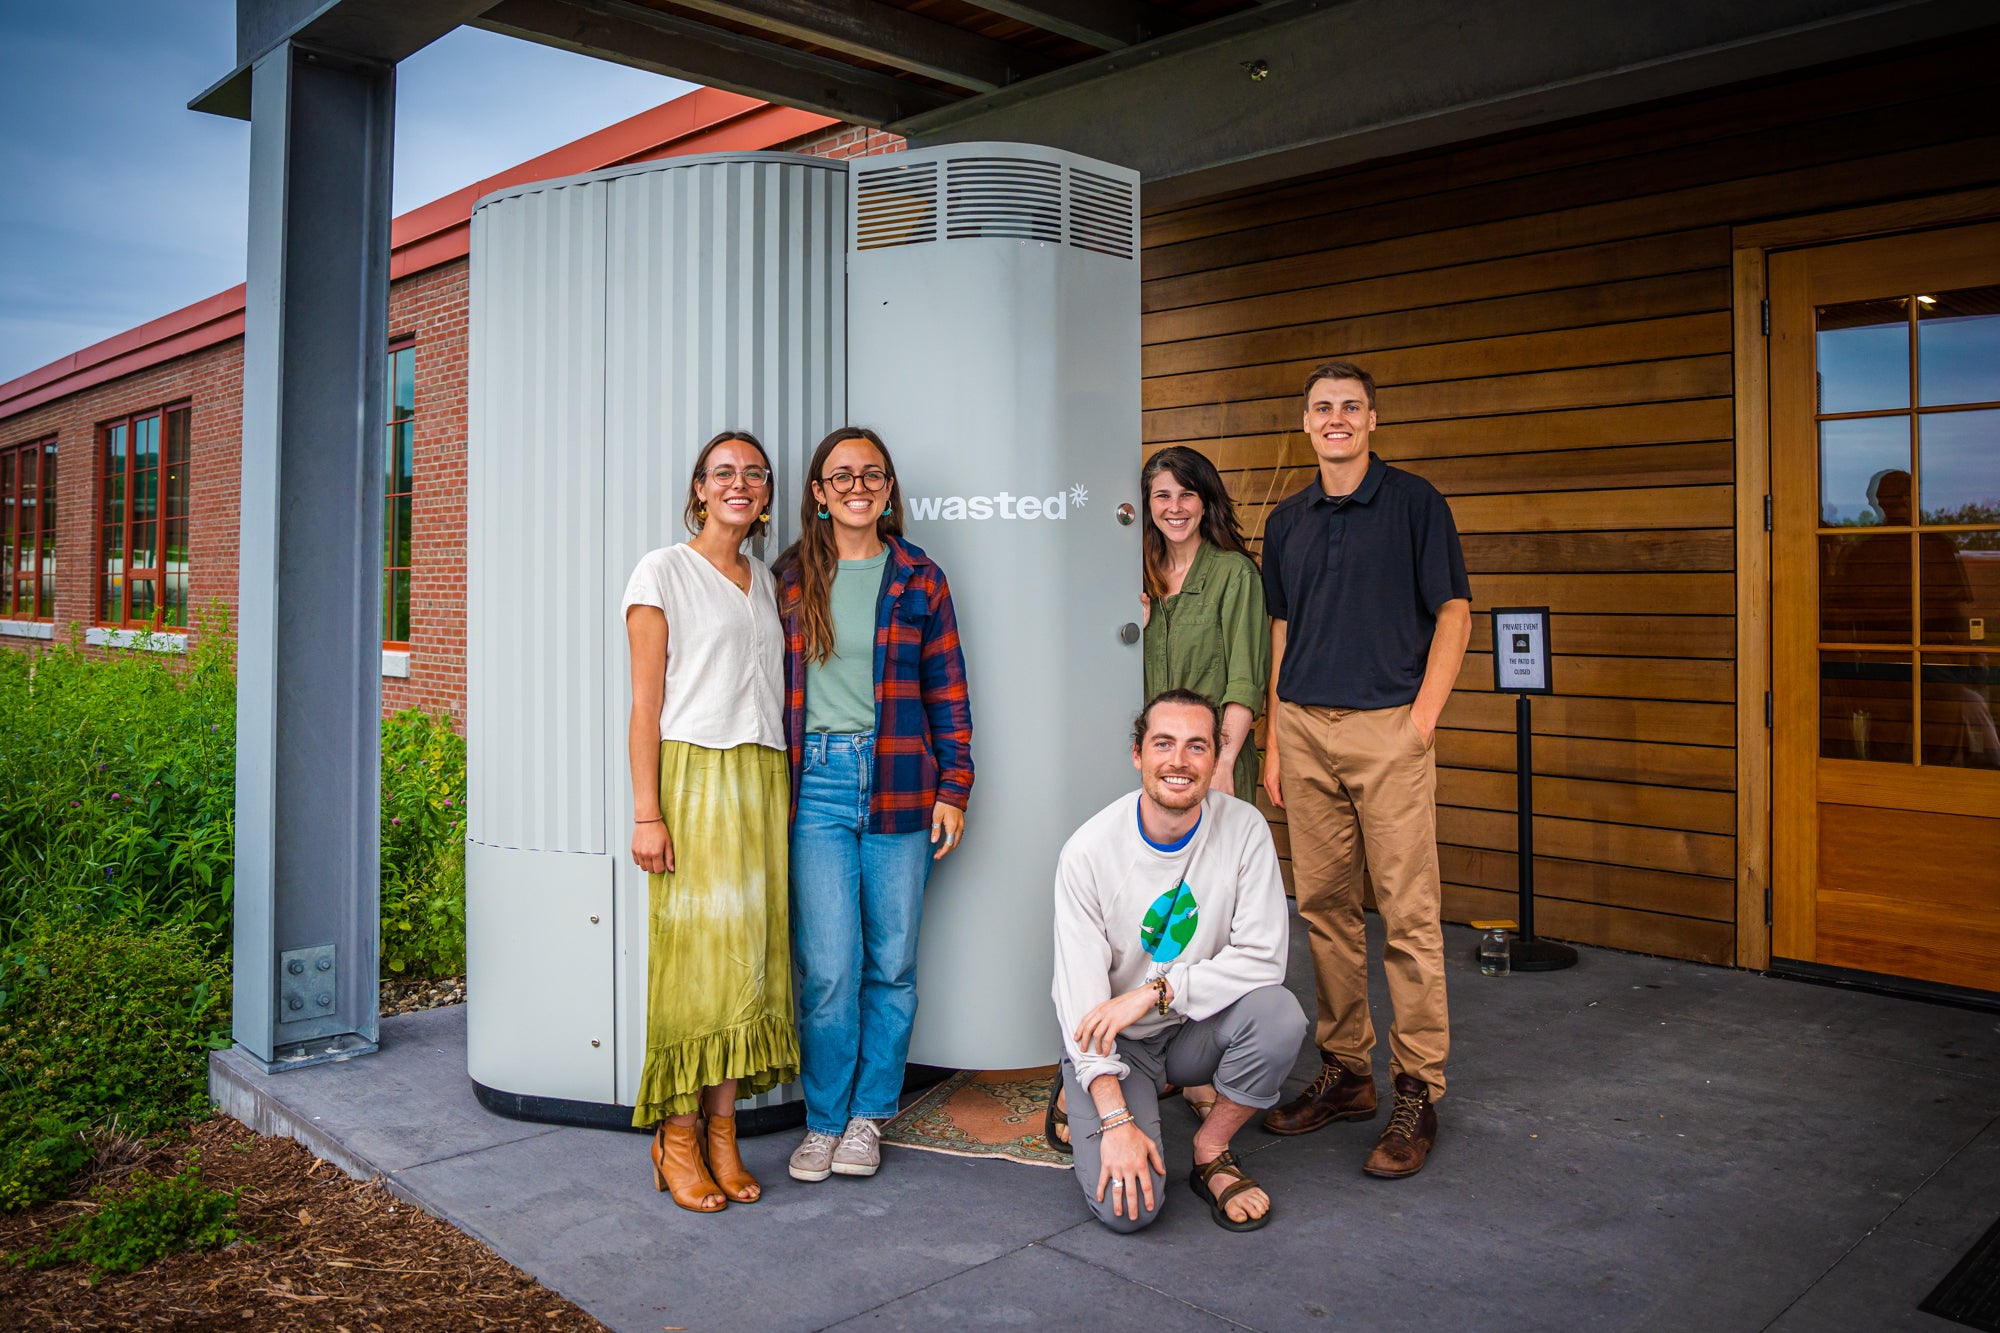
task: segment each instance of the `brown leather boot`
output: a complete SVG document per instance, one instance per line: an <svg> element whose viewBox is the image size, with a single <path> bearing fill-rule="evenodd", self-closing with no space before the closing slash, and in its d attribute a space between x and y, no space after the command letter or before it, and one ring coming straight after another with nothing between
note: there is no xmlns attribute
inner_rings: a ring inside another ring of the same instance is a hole
<svg viewBox="0 0 2000 1333"><path fill-rule="evenodd" d="M678 1207L697 1212L715 1212L727 1207L727 1202L703 1160L695 1125L675 1125L670 1119L659 1123L651 1149L657 1189L668 1193Z"/></svg>
<svg viewBox="0 0 2000 1333"><path fill-rule="evenodd" d="M1377 1096L1372 1074L1356 1074L1322 1053L1322 1071L1299 1096L1266 1112L1261 1123L1266 1132L1279 1135L1295 1135L1310 1132L1336 1120L1368 1120L1375 1116L1378 1109Z"/></svg>
<svg viewBox="0 0 2000 1333"><path fill-rule="evenodd" d="M1431 1104L1428 1087L1414 1076L1398 1073L1394 1079L1395 1103L1390 1123L1363 1167L1368 1174L1384 1178L1399 1178L1413 1175L1422 1169L1437 1137L1437 1116Z"/></svg>
<svg viewBox="0 0 2000 1333"><path fill-rule="evenodd" d="M732 1201L746 1203L756 1201L761 1195L760 1185L742 1162L736 1142L736 1121L733 1114L727 1117L710 1117L707 1126L707 1161L720 1188Z"/></svg>

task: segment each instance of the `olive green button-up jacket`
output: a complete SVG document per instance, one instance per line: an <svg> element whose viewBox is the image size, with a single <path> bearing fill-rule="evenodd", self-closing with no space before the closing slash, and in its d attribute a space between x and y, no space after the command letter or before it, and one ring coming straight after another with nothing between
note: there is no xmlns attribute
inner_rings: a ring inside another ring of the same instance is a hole
<svg viewBox="0 0 2000 1333"><path fill-rule="evenodd" d="M1221 705L1240 703L1256 715L1264 711L1270 671L1270 636L1260 573L1250 558L1203 542L1179 592L1154 604L1144 634L1144 686L1147 699L1173 687L1198 691ZM1253 801L1260 768L1253 738L1246 741L1237 758L1233 777L1236 796Z"/></svg>

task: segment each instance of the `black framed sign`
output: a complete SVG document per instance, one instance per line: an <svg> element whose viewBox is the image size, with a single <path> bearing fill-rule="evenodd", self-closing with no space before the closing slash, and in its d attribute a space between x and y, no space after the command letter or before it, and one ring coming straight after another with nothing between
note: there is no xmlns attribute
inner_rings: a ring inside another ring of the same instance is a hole
<svg viewBox="0 0 2000 1333"><path fill-rule="evenodd" d="M1491 610L1495 691L1503 693L1528 694L1553 694L1548 606L1496 608Z"/></svg>

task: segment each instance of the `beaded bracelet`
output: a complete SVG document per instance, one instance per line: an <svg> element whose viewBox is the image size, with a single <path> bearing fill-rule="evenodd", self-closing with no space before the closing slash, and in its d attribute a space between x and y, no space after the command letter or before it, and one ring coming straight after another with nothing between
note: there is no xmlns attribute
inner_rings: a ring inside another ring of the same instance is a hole
<svg viewBox="0 0 2000 1333"><path fill-rule="evenodd" d="M1170 1012L1168 994L1168 983L1162 974L1153 978L1150 983L1158 995L1157 1013L1161 1016L1168 1016Z"/></svg>
<svg viewBox="0 0 2000 1333"><path fill-rule="evenodd" d="M1121 1107L1106 1115L1101 1121L1099 1129L1086 1137L1094 1139L1110 1129L1134 1122L1135 1118L1129 1107Z"/></svg>

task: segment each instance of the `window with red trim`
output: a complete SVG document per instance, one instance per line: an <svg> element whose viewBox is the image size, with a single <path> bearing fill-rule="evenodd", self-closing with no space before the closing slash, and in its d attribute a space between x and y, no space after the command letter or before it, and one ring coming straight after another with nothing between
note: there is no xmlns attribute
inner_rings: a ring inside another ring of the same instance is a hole
<svg viewBox="0 0 2000 1333"><path fill-rule="evenodd" d="M56 510L57 440L49 438L0 449L0 618L49 620L53 618L56 571Z"/></svg>
<svg viewBox="0 0 2000 1333"><path fill-rule="evenodd" d="M413 342L392 346L388 358L384 475L383 640L390 645L407 645L410 633L412 545L413 447L415 406Z"/></svg>
<svg viewBox="0 0 2000 1333"><path fill-rule="evenodd" d="M104 624L152 629L182 628L188 624L189 570L189 460L190 407L184 404L137 414L102 425L99 432L104 464L100 512L101 559L98 617Z"/></svg>

